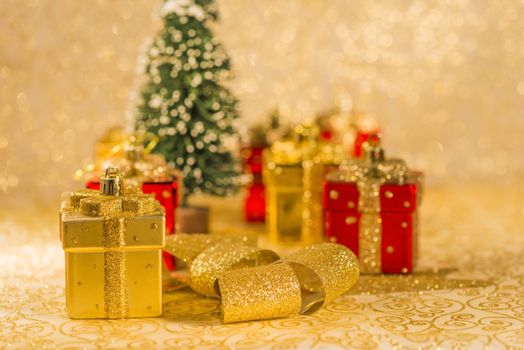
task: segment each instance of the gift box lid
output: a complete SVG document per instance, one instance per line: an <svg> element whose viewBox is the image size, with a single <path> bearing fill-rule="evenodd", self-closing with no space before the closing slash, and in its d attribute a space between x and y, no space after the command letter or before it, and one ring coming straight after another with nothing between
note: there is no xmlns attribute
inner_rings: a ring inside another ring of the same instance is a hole
<svg viewBox="0 0 524 350"><path fill-rule="evenodd" d="M124 193L123 179L118 172L109 174L109 168L105 177L101 177L101 188L100 192L92 190L82 190L70 193L67 200L63 201L61 208L61 239L64 250L69 251L75 250L96 251L122 250L152 248L160 248L164 245L165 227L165 213L159 202L155 200L153 194L143 194L139 189L131 188Z"/></svg>
<svg viewBox="0 0 524 350"><path fill-rule="evenodd" d="M361 191L370 190L375 187L380 188L378 193L380 198L381 210L396 212L413 212L421 200L423 173L410 170L402 159L385 159L384 152L380 145L380 137L373 137L370 142L366 143L364 158L350 160L341 165L338 171L328 174L324 185L323 206L325 210L337 210L360 211L366 210L360 202Z"/></svg>
<svg viewBox="0 0 524 350"><path fill-rule="evenodd" d="M132 250L148 248L152 249L155 248L161 249L164 245L165 233L165 215L159 207L158 210L150 214L133 217L121 216L116 216L111 218L91 217L78 213L61 212L61 239L63 249L67 251L98 251L121 250ZM122 237L116 241L109 242L108 237L107 230L122 230Z"/></svg>

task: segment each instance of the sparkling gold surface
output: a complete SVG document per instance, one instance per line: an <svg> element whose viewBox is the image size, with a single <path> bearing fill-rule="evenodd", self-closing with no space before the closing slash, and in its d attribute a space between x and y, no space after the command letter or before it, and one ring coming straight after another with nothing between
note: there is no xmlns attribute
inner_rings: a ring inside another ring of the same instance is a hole
<svg viewBox="0 0 524 350"><path fill-rule="evenodd" d="M278 263L265 266L223 272L218 280L222 299L222 313L224 323L283 317L287 317L296 314L300 311L301 303L300 283L293 269L288 264Z"/></svg>
<svg viewBox="0 0 524 350"><path fill-rule="evenodd" d="M311 315L298 315L280 319L229 324L221 324L220 300L201 297L187 289L164 295L163 318L106 321L108 320L69 320L65 314L63 253L56 236L56 212L42 210L37 213L13 211L0 211L0 230L3 249L0 258L0 347L15 344L14 348L105 347L121 348L131 346L146 348L168 347L277 349L282 347L351 349L374 348L497 348L522 347L524 330L522 307L522 294L524 290L524 259L522 255L524 218L524 184L499 187L472 184L466 187L427 187L420 215L420 267L413 275L363 276L352 290ZM248 227L263 232L263 227L242 224L242 200L212 200L212 223L218 230L243 231ZM261 236L260 246L267 246L267 237ZM289 252L280 250L281 257Z"/></svg>
<svg viewBox="0 0 524 350"><path fill-rule="evenodd" d="M127 222L121 216L105 217L102 222L103 236L103 243L104 247L116 249L116 250L104 252L104 306L105 314L109 318L123 318L129 315L129 311L127 285L126 257L124 252L117 249L125 246L125 231ZM83 199L80 206L82 211L83 202L90 199ZM94 232L89 233L94 235Z"/></svg>
<svg viewBox="0 0 524 350"><path fill-rule="evenodd" d="M80 200L80 213L87 216L96 217L115 215L122 212L122 199L117 197L95 196L91 196L91 197Z"/></svg>
<svg viewBox="0 0 524 350"><path fill-rule="evenodd" d="M358 259L348 248L337 244L325 243L308 246L281 260L274 251L260 249L246 244L229 235L207 235L214 238L206 239L206 235L178 234L168 239L165 250L187 262L189 278L182 278L194 291L203 295L222 298L222 318L225 323L285 317L297 313L311 313L316 311L327 302L344 293L355 284L359 274ZM202 244L207 241L214 243ZM175 272L175 278L180 276Z"/></svg>
<svg viewBox="0 0 524 350"><path fill-rule="evenodd" d="M127 288L127 275L125 259L125 255L123 251L111 251L104 253L104 282L103 286L104 290L104 299L105 317L113 319L124 318L129 315L129 309Z"/></svg>
<svg viewBox="0 0 524 350"><path fill-rule="evenodd" d="M260 250L254 247L233 245L220 244L209 248L201 252L195 260L191 263L189 271L189 282L193 290L204 295L218 297L215 290L215 282L221 272L233 269L238 269L242 267L251 267L259 265L266 265L279 259L278 255L271 251L265 250Z"/></svg>
<svg viewBox="0 0 524 350"><path fill-rule="evenodd" d="M175 235L171 235L166 238L166 244L165 249L166 251L187 263L192 263L198 255L208 248L218 245L246 245L254 247L257 244L256 235L254 240L252 235L242 234L237 235L231 234L222 235L216 234L192 234L180 233Z"/></svg>
<svg viewBox="0 0 524 350"><path fill-rule="evenodd" d="M133 73L140 44L156 29L151 14L155 1L4 1L0 7L0 125L0 321L0 347L16 344L18 348L91 347L297 348L485 348L523 347L524 331L522 323L524 192L521 180L524 169L524 128L523 13L522 2L474 0L442 2L412 1L334 1L219 0L222 21L216 26L216 34L231 55L236 75L231 87L240 100L246 125L279 104L285 119L303 119L314 110L330 107L337 98L350 94L357 109L371 111L380 121L388 150L405 158L409 164L426 172L428 183L420 220L420 262L427 267L454 267L454 272L407 276L363 276L354 291L343 296L313 315L221 326L218 300L200 298L188 291L165 295L164 318L116 321L76 321L65 318L62 251L56 241L56 202L60 193L74 186L69 175L92 158L93 143L106 130L98 126L121 122L133 84ZM240 227L241 201L229 212L221 201L214 225L223 228Z"/></svg>
<svg viewBox="0 0 524 350"><path fill-rule="evenodd" d="M285 258L269 265L234 270L225 265L218 277L217 291L222 299L222 316L224 323L277 318L289 316L298 313L307 314L315 312L324 305L349 290L357 281L359 274L359 267L357 258L349 249L341 245L329 243L323 243L308 246Z"/></svg>
<svg viewBox="0 0 524 350"><path fill-rule="evenodd" d="M382 231L382 224L380 220L380 191L381 181L377 179L370 179L366 181L359 181L357 184L359 192L359 208L362 212L359 224L359 259L362 273L381 273L382 269L381 249Z"/></svg>
<svg viewBox="0 0 524 350"><path fill-rule="evenodd" d="M72 192L71 193L69 199L69 203L71 207L75 209L79 209L80 207L80 202L82 199L91 197L95 196L99 194L99 191L92 190L88 189L84 189Z"/></svg>
<svg viewBox="0 0 524 350"><path fill-rule="evenodd" d="M321 292L323 295L321 305L329 303L339 296L345 293L357 282L359 275L359 265L356 256L348 249L342 245L330 243L314 245L306 247L295 253L285 258L284 261L292 265L297 273L303 288L311 292ZM302 267L311 270L318 279L320 283L307 276L309 273L305 273Z"/></svg>
<svg viewBox="0 0 524 350"><path fill-rule="evenodd" d="M164 241L164 219L163 210L153 195L145 195L132 189L130 193L119 196L103 195L95 191L82 190L70 193L69 202L62 204L60 228L60 235L66 256L66 300L68 315L72 318L105 318L116 319L128 317L153 317L161 314L161 267L159 261ZM144 267L150 271L134 277L131 284L128 275L134 275ZM130 232L134 240L128 244L125 238ZM139 291L139 295L128 290L130 285ZM155 234L151 234L149 230L155 230L159 227L163 228ZM151 229L144 231L143 222ZM128 252L131 245L136 251ZM101 276L98 270L104 270Z"/></svg>
<svg viewBox="0 0 524 350"><path fill-rule="evenodd" d="M122 210L127 212L138 213L144 213L153 212L156 207L155 202L156 204L155 198L153 194L137 194L139 195L127 196L122 197Z"/></svg>

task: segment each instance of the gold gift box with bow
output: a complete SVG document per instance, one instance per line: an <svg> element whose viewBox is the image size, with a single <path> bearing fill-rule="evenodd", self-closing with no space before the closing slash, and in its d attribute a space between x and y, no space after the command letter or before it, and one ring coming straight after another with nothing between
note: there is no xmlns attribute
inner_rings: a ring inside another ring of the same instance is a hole
<svg viewBox="0 0 524 350"><path fill-rule="evenodd" d="M303 245L322 242L323 236L322 189L323 178L327 172L336 168L346 157L341 145L333 144L319 141L319 132L318 127L310 125L299 125L293 131L293 137L288 140L277 141L268 149L264 151L264 181L266 185L266 193L267 203L266 208L269 236L274 243L281 244L296 244Z"/></svg>
<svg viewBox="0 0 524 350"><path fill-rule="evenodd" d="M62 203L60 220L61 240L65 254L66 276L66 304L69 318L108 318L153 317L162 315L162 285L161 256L165 238L165 212L153 195L144 194L137 188L124 189L123 178L115 168L109 168L101 179L101 191L83 190L71 193L69 200Z"/></svg>

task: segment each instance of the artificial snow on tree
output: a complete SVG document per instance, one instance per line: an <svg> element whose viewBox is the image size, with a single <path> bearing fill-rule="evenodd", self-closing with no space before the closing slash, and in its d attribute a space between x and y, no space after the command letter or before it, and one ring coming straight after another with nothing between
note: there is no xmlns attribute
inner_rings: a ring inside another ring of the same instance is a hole
<svg viewBox="0 0 524 350"><path fill-rule="evenodd" d="M164 25L147 50L144 65L144 83L142 88L136 121L136 129L148 131L158 135L160 140L154 151L161 154L171 163L182 171L184 178L184 192L180 205L187 206L187 200L192 194L201 192L213 195L223 196L233 193L237 188L239 169L238 162L224 143L236 135L236 131L232 124L237 117L236 100L229 90L220 84L230 73L230 60L220 44L207 26L208 22L217 20L218 14L212 0L166 0L160 9L160 13Z"/></svg>

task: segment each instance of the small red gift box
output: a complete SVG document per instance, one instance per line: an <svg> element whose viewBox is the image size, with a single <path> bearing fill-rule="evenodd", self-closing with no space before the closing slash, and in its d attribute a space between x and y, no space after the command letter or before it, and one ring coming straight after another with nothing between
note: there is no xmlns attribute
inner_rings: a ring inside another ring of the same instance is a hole
<svg viewBox="0 0 524 350"><path fill-rule="evenodd" d="M265 197L265 188L264 184L260 181L256 181L251 184L247 186L246 190L245 207L245 217L246 221L251 222L265 222L265 212L266 208Z"/></svg>
<svg viewBox="0 0 524 350"><path fill-rule="evenodd" d="M177 181L170 181L166 182L146 182L142 183L142 192L146 194L154 194L156 198L165 209L166 227L166 234L169 235L175 233L175 211L178 206L178 186ZM175 267L175 262L173 256L163 251L163 254L165 265L171 272ZM100 186L100 181L88 181L86 184L86 188L95 190L99 190Z"/></svg>
<svg viewBox="0 0 524 350"><path fill-rule="evenodd" d="M360 259L362 273L410 273L415 266L417 250L417 208L420 203L422 173L410 171L402 160L397 159L385 160L378 141L374 146L366 145L364 158L352 160L342 166L339 171L328 175L324 184L323 197L325 232L328 240L342 244L351 249Z"/></svg>
<svg viewBox="0 0 524 350"><path fill-rule="evenodd" d="M246 186L246 195L244 203L244 210L245 220L249 222L265 222L265 188L262 179L262 156L264 147L247 147L242 150L242 156L244 164L244 171L252 177L252 181Z"/></svg>

